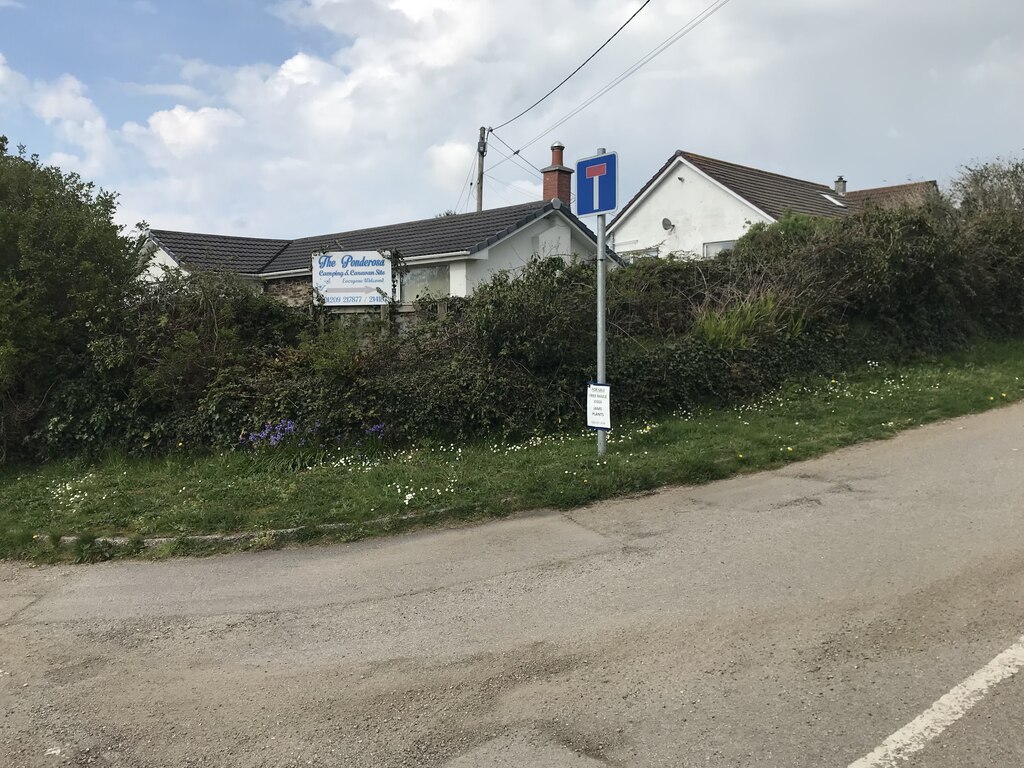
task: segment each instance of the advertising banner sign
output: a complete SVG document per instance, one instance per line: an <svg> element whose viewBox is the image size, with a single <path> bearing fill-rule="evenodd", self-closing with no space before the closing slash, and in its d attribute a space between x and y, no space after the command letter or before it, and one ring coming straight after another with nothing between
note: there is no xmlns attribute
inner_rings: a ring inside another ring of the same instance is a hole
<svg viewBox="0 0 1024 768"><path fill-rule="evenodd" d="M393 298L392 265L390 259L375 251L337 251L312 255L313 286L328 306L370 306L386 304L389 298Z"/></svg>

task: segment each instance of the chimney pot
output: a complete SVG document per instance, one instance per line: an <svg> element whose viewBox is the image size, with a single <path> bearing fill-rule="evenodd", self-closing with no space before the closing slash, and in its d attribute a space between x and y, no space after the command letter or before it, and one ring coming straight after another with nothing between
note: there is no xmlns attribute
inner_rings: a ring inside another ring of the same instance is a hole
<svg viewBox="0 0 1024 768"><path fill-rule="evenodd" d="M844 177L841 175L836 179L834 189L837 195L841 197L845 197L847 190L847 182Z"/></svg>
<svg viewBox="0 0 1024 768"><path fill-rule="evenodd" d="M557 141L551 145L552 156L551 165L542 170L543 182L543 197L545 201L557 200L568 207L571 203L572 181L573 170L564 165L564 146L561 142Z"/></svg>

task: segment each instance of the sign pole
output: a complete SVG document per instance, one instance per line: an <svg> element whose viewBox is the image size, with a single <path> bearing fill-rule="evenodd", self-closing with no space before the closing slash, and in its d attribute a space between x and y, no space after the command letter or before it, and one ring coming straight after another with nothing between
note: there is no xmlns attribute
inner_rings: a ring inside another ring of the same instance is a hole
<svg viewBox="0 0 1024 768"><path fill-rule="evenodd" d="M602 385L607 384L606 377L606 215L602 213L597 216L597 365L597 384ZM597 432L597 450L599 458L605 456L607 448L607 432L600 428ZM606 152L605 148L599 148L597 154L602 156Z"/></svg>
<svg viewBox="0 0 1024 768"><path fill-rule="evenodd" d="M607 382L606 360L607 338L607 314L606 297L607 275L606 213L614 213L618 206L618 155L601 148L596 156L580 159L576 165L577 211L579 216L597 216L596 292L597 368L595 381L587 386L587 427L597 430L597 450L599 459L607 454L608 432L612 428L611 407L611 389Z"/></svg>

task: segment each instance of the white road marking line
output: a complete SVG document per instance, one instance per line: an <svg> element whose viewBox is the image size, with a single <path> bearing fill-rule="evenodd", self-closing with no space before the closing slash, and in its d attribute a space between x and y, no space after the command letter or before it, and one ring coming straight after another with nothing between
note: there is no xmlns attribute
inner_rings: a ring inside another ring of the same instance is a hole
<svg viewBox="0 0 1024 768"><path fill-rule="evenodd" d="M965 714L982 699L991 687L1015 674L1024 667L1024 636L1018 642L996 657L980 670L933 703L929 709L889 737L874 751L853 763L847 768L893 768L916 752L924 748L928 742L936 737Z"/></svg>

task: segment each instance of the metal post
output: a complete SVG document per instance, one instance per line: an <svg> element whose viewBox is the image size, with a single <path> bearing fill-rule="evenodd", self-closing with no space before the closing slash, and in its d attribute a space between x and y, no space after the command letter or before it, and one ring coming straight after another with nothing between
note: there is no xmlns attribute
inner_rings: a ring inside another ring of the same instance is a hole
<svg viewBox="0 0 1024 768"><path fill-rule="evenodd" d="M597 216L597 369L597 384L606 384L606 220L606 216L602 213ZM602 457L606 454L607 446L607 434L605 430L598 430L597 437L597 444L598 456ZM602 156L606 152L605 148L599 148L596 153Z"/></svg>
<svg viewBox="0 0 1024 768"><path fill-rule="evenodd" d="M479 212L483 210L483 192L484 166L485 157L487 149L487 137L486 128L482 126L480 129L480 135L478 143L478 159L477 178L476 201L476 211Z"/></svg>

